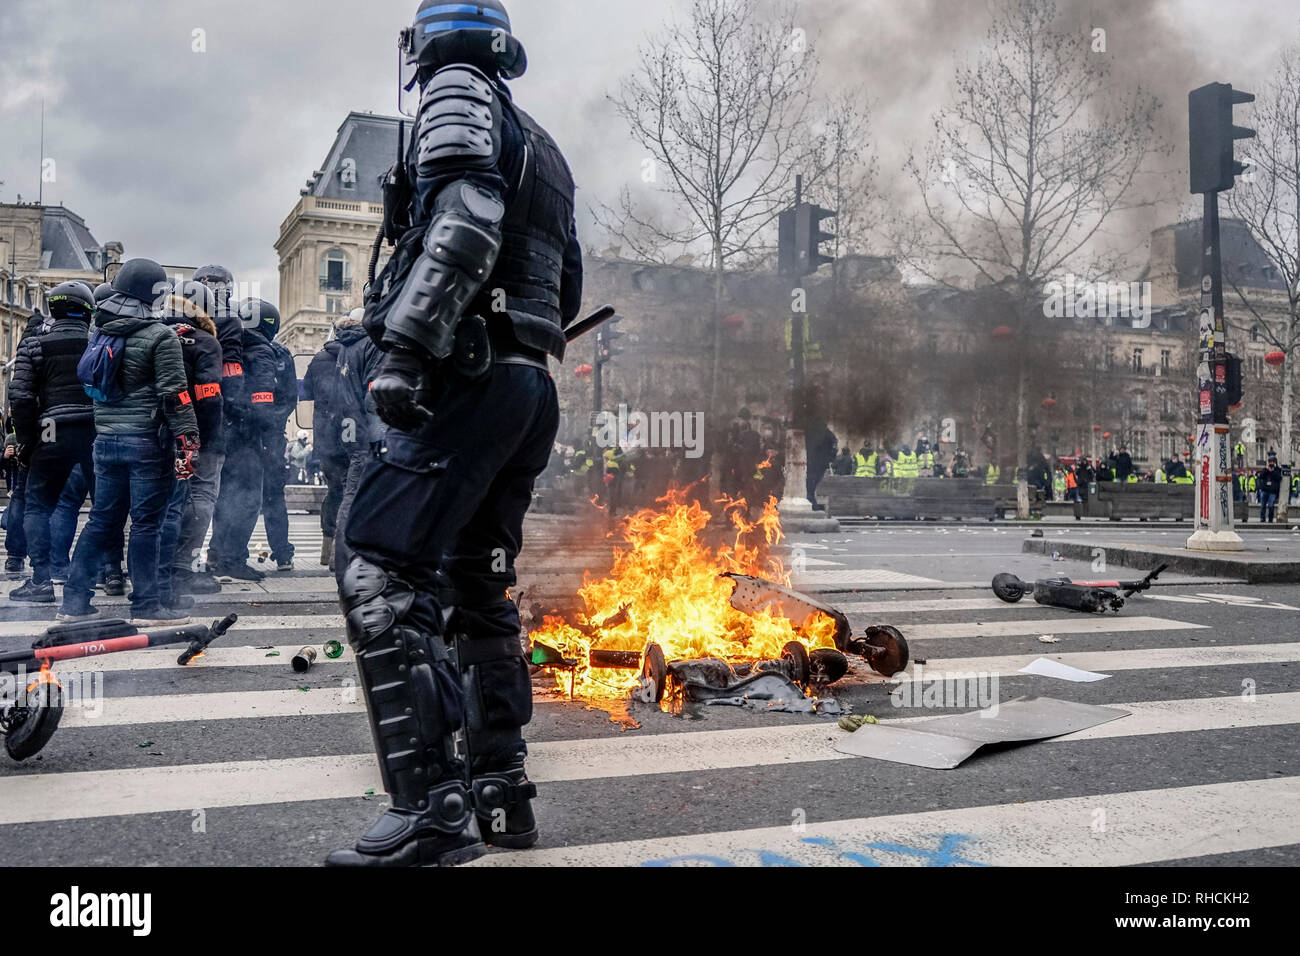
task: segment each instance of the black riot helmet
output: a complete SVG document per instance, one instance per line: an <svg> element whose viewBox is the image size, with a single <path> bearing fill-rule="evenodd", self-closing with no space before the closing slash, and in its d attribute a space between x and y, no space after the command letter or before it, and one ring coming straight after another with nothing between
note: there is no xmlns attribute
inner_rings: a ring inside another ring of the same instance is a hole
<svg viewBox="0 0 1300 956"><path fill-rule="evenodd" d="M215 311L209 311L209 315L216 316L216 311L229 308L232 313L236 310L230 301L235 289L235 281L233 275L229 269L220 265L205 265L195 270L193 280L206 286L213 294L215 306Z"/></svg>
<svg viewBox="0 0 1300 956"><path fill-rule="evenodd" d="M56 286L46 294L46 303L50 313L55 319L70 318L89 320L95 307L95 299L92 291L86 283L79 281L69 281Z"/></svg>
<svg viewBox="0 0 1300 956"><path fill-rule="evenodd" d="M448 65L466 63L512 80L523 75L527 67L527 57L523 46L512 34L509 16L500 0L480 0L474 3L454 2L447 0L422 0L413 25L402 33L401 43L407 64L418 67L421 73L430 73Z"/></svg>
<svg viewBox="0 0 1300 956"><path fill-rule="evenodd" d="M94 301L96 305L113 295L113 290L111 284L105 282L98 285L93 291Z"/></svg>
<svg viewBox="0 0 1300 956"><path fill-rule="evenodd" d="M217 306L215 293L207 286L198 280L187 280L178 284L174 291L176 295L182 297L210 318L215 315Z"/></svg>
<svg viewBox="0 0 1300 956"><path fill-rule="evenodd" d="M277 308L269 302L259 299L246 299L240 307L239 316L245 331L258 331L269 342L274 339L279 329L281 318Z"/></svg>
<svg viewBox="0 0 1300 956"><path fill-rule="evenodd" d="M111 283L112 295L99 304L99 310L123 318L147 318L151 316L155 305L171 292L171 284L163 267L152 259L136 258L125 262Z"/></svg>

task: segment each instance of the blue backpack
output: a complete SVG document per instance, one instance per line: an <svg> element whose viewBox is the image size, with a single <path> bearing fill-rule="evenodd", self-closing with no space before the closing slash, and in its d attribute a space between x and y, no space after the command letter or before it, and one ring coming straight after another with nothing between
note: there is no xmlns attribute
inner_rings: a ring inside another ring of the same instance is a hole
<svg viewBox="0 0 1300 956"><path fill-rule="evenodd" d="M77 375L85 391L94 401L105 404L117 404L126 397L122 387L122 367L126 341L125 337L112 335L97 330L89 341L87 348L78 363Z"/></svg>

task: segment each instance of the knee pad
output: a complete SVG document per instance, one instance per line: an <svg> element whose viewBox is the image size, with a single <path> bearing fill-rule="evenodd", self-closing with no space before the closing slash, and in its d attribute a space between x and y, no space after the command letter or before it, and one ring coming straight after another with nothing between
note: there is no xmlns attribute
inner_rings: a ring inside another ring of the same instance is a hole
<svg viewBox="0 0 1300 956"><path fill-rule="evenodd" d="M409 611L415 599L414 591L405 583L393 578L382 568L358 554L354 554L342 576L340 587L340 599L344 612L349 640L355 650L360 650L392 629Z"/></svg>
<svg viewBox="0 0 1300 956"><path fill-rule="evenodd" d="M531 720L533 708L531 678L518 631L518 613L512 601L501 601L489 606L458 609L452 620L451 633L455 639L457 659L465 684L466 726L471 731L513 730L524 726ZM496 627L476 629L478 634L466 628L468 622L497 621ZM515 623L513 631L500 625L510 619L512 613Z"/></svg>

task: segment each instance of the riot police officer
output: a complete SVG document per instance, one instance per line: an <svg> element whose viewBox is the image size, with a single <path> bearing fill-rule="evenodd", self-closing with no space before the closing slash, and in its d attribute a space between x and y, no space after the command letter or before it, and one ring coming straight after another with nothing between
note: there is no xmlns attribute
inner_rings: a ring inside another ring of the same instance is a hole
<svg viewBox="0 0 1300 956"><path fill-rule="evenodd" d="M200 506L194 510L203 526L192 525L187 529L179 558L186 558L185 566L176 570L176 587L179 593L217 593L222 589L213 576L203 571L197 554L186 554L199 548L211 522L220 492L228 441L241 441L250 414L243 363L243 327L235 294L236 285L232 272L223 265L206 265L196 269L193 280L207 287L212 296L212 319L222 362L220 382L223 414L222 427L209 439L204 436L204 453L200 460L198 479L190 492Z"/></svg>
<svg viewBox="0 0 1300 956"><path fill-rule="evenodd" d="M365 329L386 353L370 390L379 414L390 428L362 475L344 535L353 555L342 575L340 594L391 806L351 849L332 852L326 862L336 865L451 865L478 857L485 846L526 847L537 841L522 729L532 717L531 684L521 645L519 611L508 595L534 480L545 469L558 427L558 403L546 356L563 357L566 325L578 314L581 296L581 253L574 222L574 183L564 158L550 136L513 102L503 81L523 74L527 59L501 3L489 0L470 5L424 0L402 41L422 92L406 162L386 196L386 223L397 248L366 298ZM453 734L464 723L468 769L454 747Z"/></svg>
<svg viewBox="0 0 1300 956"><path fill-rule="evenodd" d="M265 449L268 442L274 442L278 428L282 442L283 423L276 402L278 356L272 344L280 325L280 314L274 305L263 300L248 299L239 308L242 333L244 400L237 403L227 433L227 448L213 520L213 533L209 544L208 567L215 574L245 580L259 581L265 576L247 564L249 540L263 501Z"/></svg>

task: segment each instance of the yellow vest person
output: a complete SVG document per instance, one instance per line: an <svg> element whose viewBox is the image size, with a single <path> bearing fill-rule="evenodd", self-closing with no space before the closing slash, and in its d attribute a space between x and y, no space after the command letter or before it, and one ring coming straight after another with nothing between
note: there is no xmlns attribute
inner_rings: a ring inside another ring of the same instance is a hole
<svg viewBox="0 0 1300 956"><path fill-rule="evenodd" d="M990 464L987 469L985 477L985 485L993 485L999 482L1000 476L1000 468L995 464Z"/></svg>

